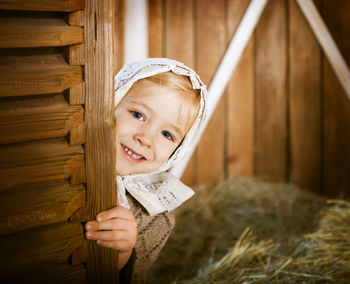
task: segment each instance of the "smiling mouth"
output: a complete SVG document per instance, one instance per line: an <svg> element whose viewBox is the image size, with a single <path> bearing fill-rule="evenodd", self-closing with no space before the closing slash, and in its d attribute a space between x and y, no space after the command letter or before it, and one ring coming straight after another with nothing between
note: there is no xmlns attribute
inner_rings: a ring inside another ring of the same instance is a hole
<svg viewBox="0 0 350 284"><path fill-rule="evenodd" d="M141 160L145 160L147 159L143 157L143 156L133 152L133 151L125 146L126 145L121 144L122 147L124 151L128 156L129 157L134 160L141 161Z"/></svg>

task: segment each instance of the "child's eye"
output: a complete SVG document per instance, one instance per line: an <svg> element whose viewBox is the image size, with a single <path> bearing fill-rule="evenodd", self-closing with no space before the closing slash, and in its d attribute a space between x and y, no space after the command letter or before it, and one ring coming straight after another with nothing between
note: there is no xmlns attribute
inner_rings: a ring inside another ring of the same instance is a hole
<svg viewBox="0 0 350 284"><path fill-rule="evenodd" d="M171 133L167 131L163 131L161 132L163 136L169 140L174 141L174 139Z"/></svg>
<svg viewBox="0 0 350 284"><path fill-rule="evenodd" d="M141 121L144 121L144 116L140 113L136 111L131 111L132 116L137 119Z"/></svg>

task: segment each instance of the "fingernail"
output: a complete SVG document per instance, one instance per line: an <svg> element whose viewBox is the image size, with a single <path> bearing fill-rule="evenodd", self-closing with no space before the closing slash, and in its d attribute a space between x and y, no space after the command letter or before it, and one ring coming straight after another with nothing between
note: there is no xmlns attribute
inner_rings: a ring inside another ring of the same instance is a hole
<svg viewBox="0 0 350 284"><path fill-rule="evenodd" d="M92 237L92 234L88 232L86 234L86 238L88 238Z"/></svg>
<svg viewBox="0 0 350 284"><path fill-rule="evenodd" d="M86 225L86 229L88 230L92 228L92 226L90 225Z"/></svg>
<svg viewBox="0 0 350 284"><path fill-rule="evenodd" d="M97 218L97 221L102 221L102 217L101 216L97 216L96 220Z"/></svg>
<svg viewBox="0 0 350 284"><path fill-rule="evenodd" d="M101 245L102 241L100 240L98 240L95 242L99 245Z"/></svg>

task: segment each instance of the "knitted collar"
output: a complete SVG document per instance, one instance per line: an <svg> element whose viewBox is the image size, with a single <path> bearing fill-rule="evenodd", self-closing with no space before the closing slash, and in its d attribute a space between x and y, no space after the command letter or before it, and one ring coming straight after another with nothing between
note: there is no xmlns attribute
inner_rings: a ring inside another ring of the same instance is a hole
<svg viewBox="0 0 350 284"><path fill-rule="evenodd" d="M191 197L194 193L191 189L179 181L175 176L168 172L174 165L184 158L187 153L191 150L191 146L199 132L205 118L206 110L206 105L207 89L199 77L193 70L182 63L175 60L164 58L148 58L148 59L125 65L123 67L115 77L115 106L117 106L135 82L143 78L149 77L161 73L171 71L177 74L188 76L194 89L200 90L200 108L197 116L192 126L180 145L168 161L161 166L158 170L151 173L143 174L134 174L126 176L117 176L118 196L118 200L120 205L130 209L126 196L126 191L130 193L148 212L152 216L166 211L170 211L174 209Z"/></svg>

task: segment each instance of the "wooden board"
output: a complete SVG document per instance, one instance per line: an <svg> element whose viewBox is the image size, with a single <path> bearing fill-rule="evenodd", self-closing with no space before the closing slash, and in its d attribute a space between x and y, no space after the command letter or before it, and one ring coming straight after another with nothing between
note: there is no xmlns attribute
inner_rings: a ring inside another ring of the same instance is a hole
<svg viewBox="0 0 350 284"><path fill-rule="evenodd" d="M195 19L193 18L194 12L194 2L185 0L177 1L168 1L166 3L166 14L165 18L166 20L165 25L166 29L165 34L165 51L166 57L178 60L191 68L195 69ZM190 185L195 184L197 163L197 155L195 151L186 169L182 178L183 182ZM183 29L185 25L186 29Z"/></svg>
<svg viewBox="0 0 350 284"><path fill-rule="evenodd" d="M124 35L125 23L124 25L125 19L125 1L127 0L117 0L116 2L115 17L115 25L114 32L115 34L114 39L115 55L116 53L114 66L115 70L114 73L117 74L124 64Z"/></svg>
<svg viewBox="0 0 350 284"><path fill-rule="evenodd" d="M86 283L86 270L84 265L75 265L73 266L67 263L62 264L48 265L43 264L37 270L33 270L26 272L22 274L20 273L15 275L14 279L4 279L4 283L10 282L11 283L73 283L82 284Z"/></svg>
<svg viewBox="0 0 350 284"><path fill-rule="evenodd" d="M62 11L69 12L77 10L84 9L85 4L85 0L54 0L56 1L48 0L33 0L29 1L25 0L0 0L0 9L9 10L13 10L48 11Z"/></svg>
<svg viewBox="0 0 350 284"><path fill-rule="evenodd" d="M350 130L350 102L343 90L327 60L324 57L324 67L323 71L324 81L324 98L323 102L324 108L324 120L323 137L324 141L323 146L324 158L323 167L324 183L323 193L332 196L344 195L350 197ZM350 17L349 13L350 7L350 2L345 0L336 1L337 5L328 1L323 1L323 17L328 28L346 61L348 66L350 66L350 40L349 36L350 30Z"/></svg>
<svg viewBox="0 0 350 284"><path fill-rule="evenodd" d="M5 56L0 57L0 97L32 95L59 93L81 82L82 82L82 66L68 66L61 55L57 54L45 55Z"/></svg>
<svg viewBox="0 0 350 284"><path fill-rule="evenodd" d="M38 141L5 145L0 147L0 156L2 160L0 167L0 178L2 182L0 184L0 190L2 190L17 185L26 183L35 182L65 178L69 178L75 171L84 166L84 150L81 145L69 146L65 138L56 138L58 139L42 140Z"/></svg>
<svg viewBox="0 0 350 284"><path fill-rule="evenodd" d="M255 173L259 176L274 181L286 181L288 172L287 139L287 107L286 76L287 72L286 31L286 1L270 0L264 10L256 30L256 118L255 123L256 131L255 146L256 150L255 165Z"/></svg>
<svg viewBox="0 0 350 284"><path fill-rule="evenodd" d="M226 44L225 13L225 0L215 1L204 0L202 1L196 1L197 29L197 41L196 45L197 59L197 70L204 83L208 86L212 79L223 55L225 51ZM225 153L225 109L226 95L224 94L214 113L202 138L198 147L198 165L197 169L198 173L197 183L201 183L217 181L224 177L225 171L224 165Z"/></svg>
<svg viewBox="0 0 350 284"><path fill-rule="evenodd" d="M227 112L227 130L226 128L227 148L226 161L228 173L228 177L249 176L253 175L254 171L254 83L254 38L251 38L249 41L245 50L228 85ZM249 0L242 0L238 1L232 0L228 0L228 38L231 39L241 20L250 2Z"/></svg>
<svg viewBox="0 0 350 284"><path fill-rule="evenodd" d="M68 134L68 132L82 125L83 121L84 111L82 105L70 106L69 105L62 94L56 94L47 96L33 97L22 97L15 99L11 99L3 100L0 106L0 144L11 143L50 138L58 137L62 137Z"/></svg>
<svg viewBox="0 0 350 284"><path fill-rule="evenodd" d="M55 18L20 18L0 17L0 48L36 47L53 46L62 46L83 43L84 39L84 31L81 27L71 26L67 25L63 19Z"/></svg>
<svg viewBox="0 0 350 284"><path fill-rule="evenodd" d="M85 204L85 197L86 193L83 185L71 186L67 180L56 180L30 184L24 184L13 187L6 190L0 191L0 235L10 234L19 231L39 226L67 221L71 215Z"/></svg>
<svg viewBox="0 0 350 284"><path fill-rule="evenodd" d="M164 43L165 39L164 38L164 29L165 31L163 20L164 14L163 16L164 6L163 8L165 2L161 0L149 0L148 4L149 6L149 15L148 19L149 19L148 25L149 35L149 57L163 57L164 55L165 44Z"/></svg>
<svg viewBox="0 0 350 284"><path fill-rule="evenodd" d="M116 174L116 139L114 105L114 63L113 32L114 0L91 0L86 3L85 16L85 85L86 89L85 104L86 140L85 148L86 154L87 202L84 220L93 220L99 212L109 209L117 205ZM87 283L118 283L118 256L117 251L98 246L95 241L86 241L87 255L86 261L87 277Z"/></svg>
<svg viewBox="0 0 350 284"><path fill-rule="evenodd" d="M44 272L45 267L49 266L53 268L56 265L67 263L70 255L77 248L83 244L83 226L80 224L74 224L60 223L36 228L0 237L0 248L2 256L1 259L0 271L1 279L11 279L29 273L33 273L32 271Z"/></svg>
<svg viewBox="0 0 350 284"><path fill-rule="evenodd" d="M289 64L290 68L289 75L289 121L290 127L289 131L290 147L290 181L315 192L319 193L321 184L321 88L321 80L319 71L321 67L321 52L318 42L309 26L308 22L295 1L289 1Z"/></svg>

